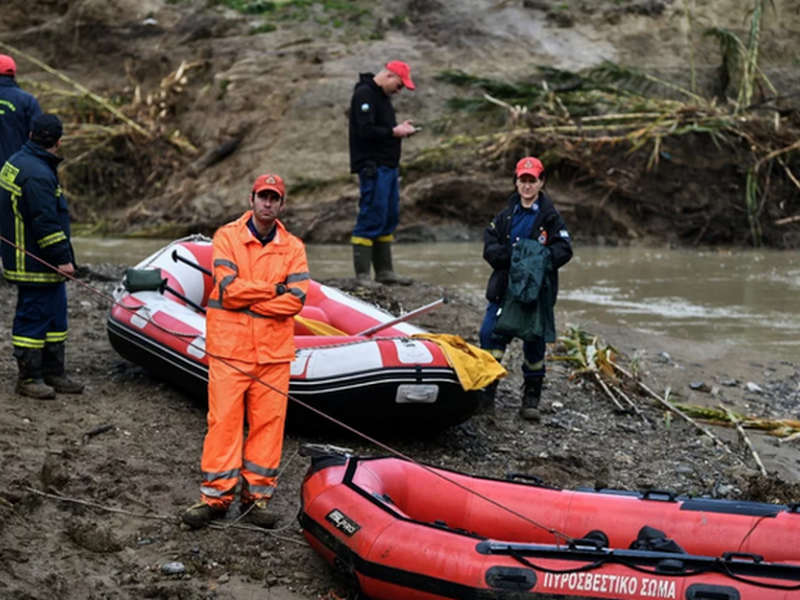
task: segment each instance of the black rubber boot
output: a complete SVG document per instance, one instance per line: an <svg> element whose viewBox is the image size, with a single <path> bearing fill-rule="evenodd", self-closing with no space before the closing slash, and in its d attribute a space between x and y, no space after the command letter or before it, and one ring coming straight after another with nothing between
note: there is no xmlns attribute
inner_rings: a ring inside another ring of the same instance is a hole
<svg viewBox="0 0 800 600"><path fill-rule="evenodd" d="M413 278L398 275L393 269L391 247L391 242L387 242L375 241L373 247L373 252L372 257L376 274L375 279L379 283L391 285L411 285L413 282Z"/></svg>
<svg viewBox="0 0 800 600"><path fill-rule="evenodd" d="M524 389L520 414L523 419L538 422L540 419L540 414L538 408L541 396L543 381L543 377L529 377L524 379Z"/></svg>
<svg viewBox="0 0 800 600"><path fill-rule="evenodd" d="M15 388L15 392L20 395L36 399L49 400L55 399L56 395L55 389L46 384L43 379L42 366L43 352L41 349L37 349L14 347L13 354L17 361L19 370L19 378Z"/></svg>
<svg viewBox="0 0 800 600"><path fill-rule="evenodd" d="M493 415L495 412L495 401L497 389L499 384L499 380L495 380L495 381L483 389L482 392L478 407L477 414L482 414Z"/></svg>
<svg viewBox="0 0 800 600"><path fill-rule="evenodd" d="M42 367L44 382L48 385L54 388L57 393L76 394L81 394L84 390L84 384L73 380L65 373L65 345L62 341L58 343L47 343L43 351Z"/></svg>
<svg viewBox="0 0 800 600"><path fill-rule="evenodd" d="M357 284L368 286L375 285L371 278L371 267L373 255L373 247L357 244L353 244L353 261Z"/></svg>

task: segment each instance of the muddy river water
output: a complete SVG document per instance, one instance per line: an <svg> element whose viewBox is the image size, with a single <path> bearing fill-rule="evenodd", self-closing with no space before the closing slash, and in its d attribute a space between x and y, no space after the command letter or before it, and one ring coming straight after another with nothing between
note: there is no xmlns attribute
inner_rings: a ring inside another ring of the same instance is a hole
<svg viewBox="0 0 800 600"><path fill-rule="evenodd" d="M800 291L800 254L789 252L753 251L698 251L580 246L576 248L575 257L561 272L558 308L570 322L583 324L591 331L591 323L628 327L655 335L664 334L683 339L738 345L768 351L777 358L800 362L800 311L797 304ZM481 259L482 245L477 243L396 245L395 250L395 268L421 280L481 297L491 269ZM134 264L166 244L163 240L76 239L75 247L79 262ZM352 276L351 249L346 245L312 245L307 248L312 277L320 279Z"/></svg>

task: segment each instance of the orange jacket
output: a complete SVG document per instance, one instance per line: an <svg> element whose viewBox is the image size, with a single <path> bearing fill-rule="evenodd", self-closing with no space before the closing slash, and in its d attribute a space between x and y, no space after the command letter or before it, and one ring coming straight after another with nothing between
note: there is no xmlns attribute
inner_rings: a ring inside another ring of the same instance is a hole
<svg viewBox="0 0 800 600"><path fill-rule="evenodd" d="M247 225L253 212L249 211L237 220L222 226L213 237L213 265L214 287L208 300L206 345L209 353L216 356L261 364L287 362L294 360L294 316L302 309L309 286L309 275L304 243L288 232L280 221L276 222L277 231L274 239L264 246L252 234ZM277 284L284 284L287 292L278 295Z"/></svg>

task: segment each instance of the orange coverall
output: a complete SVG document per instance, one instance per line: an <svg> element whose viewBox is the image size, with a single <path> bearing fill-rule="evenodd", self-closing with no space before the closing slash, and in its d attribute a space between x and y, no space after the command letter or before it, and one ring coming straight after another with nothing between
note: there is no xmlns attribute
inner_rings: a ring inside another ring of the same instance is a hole
<svg viewBox="0 0 800 600"><path fill-rule="evenodd" d="M208 429L201 462L203 477L201 496L206 503L216 508L227 508L234 499L234 490L241 474L243 478L242 502L273 496L281 455L289 384L290 364L295 355L293 318L303 307L309 284L309 274L304 244L277 221L275 238L265 246L251 234L247 224L253 212L249 211L239 219L220 228L213 238L213 264L214 286L208 301L206 345L209 356L209 396ZM244 442L245 411L250 431ZM276 287L280 282L286 286L286 292L279 295Z"/></svg>

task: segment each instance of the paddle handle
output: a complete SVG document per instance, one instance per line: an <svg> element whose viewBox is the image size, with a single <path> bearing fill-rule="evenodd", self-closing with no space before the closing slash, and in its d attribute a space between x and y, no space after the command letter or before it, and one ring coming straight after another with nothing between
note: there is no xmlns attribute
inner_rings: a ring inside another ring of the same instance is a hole
<svg viewBox="0 0 800 600"><path fill-rule="evenodd" d="M197 263L190 260L178 254L178 250L173 250L171 256L174 262L182 262L198 270L207 275L212 276L212 272Z"/></svg>
<svg viewBox="0 0 800 600"><path fill-rule="evenodd" d="M448 303L449 301L445 296L431 303L411 311L401 316L387 322L381 323L356 334L356 336L370 336L380 331L406 321L412 318L428 312L440 306Z"/></svg>

